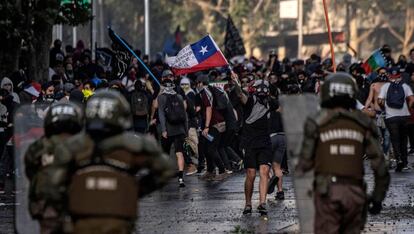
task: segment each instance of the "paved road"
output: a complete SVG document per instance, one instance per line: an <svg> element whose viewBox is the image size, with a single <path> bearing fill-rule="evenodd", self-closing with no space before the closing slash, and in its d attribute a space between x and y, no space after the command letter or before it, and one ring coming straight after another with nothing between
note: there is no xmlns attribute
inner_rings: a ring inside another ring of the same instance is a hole
<svg viewBox="0 0 414 234"><path fill-rule="evenodd" d="M269 213L268 220L263 219L258 213L254 213L250 216L245 216L241 214L244 203L243 185L244 179L243 174L235 174L223 182L208 182L200 181L196 176L186 177L187 188L179 188L174 179L165 188L146 197L140 203L139 219L137 223L137 232L142 233L263 233L298 233L298 223L291 178L287 176L284 182L286 199L282 201L275 201L273 196L269 197ZM391 188L388 193L383 212L379 216L369 217L366 227L366 233L414 233L414 175L414 171L396 174L392 172ZM12 233L13 221L12 211L13 207L13 195L0 195L0 233ZM258 194L256 191L253 202L254 208L258 205ZM372 187L372 175L368 175L369 186Z"/></svg>

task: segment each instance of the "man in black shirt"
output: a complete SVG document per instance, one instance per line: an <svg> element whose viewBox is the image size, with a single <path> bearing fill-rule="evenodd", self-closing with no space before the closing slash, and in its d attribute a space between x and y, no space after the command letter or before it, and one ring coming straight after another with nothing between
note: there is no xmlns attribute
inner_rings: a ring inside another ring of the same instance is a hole
<svg viewBox="0 0 414 234"><path fill-rule="evenodd" d="M253 192L254 182L256 175L256 170L259 170L260 178L259 185L260 203L257 209L261 215L267 215L266 202L266 198L268 186L269 166L272 160L272 152L270 135L269 130L269 124L270 110L276 109L278 105L273 100L269 98L269 82L262 80L257 80L253 86L255 90L253 95L248 96L241 92L240 86L237 86L239 96L244 106L244 123L242 145L245 145L245 166L246 170L245 191L245 196L246 202L243 214L248 214L252 212L252 205L251 200ZM232 79L238 79L234 74Z"/></svg>

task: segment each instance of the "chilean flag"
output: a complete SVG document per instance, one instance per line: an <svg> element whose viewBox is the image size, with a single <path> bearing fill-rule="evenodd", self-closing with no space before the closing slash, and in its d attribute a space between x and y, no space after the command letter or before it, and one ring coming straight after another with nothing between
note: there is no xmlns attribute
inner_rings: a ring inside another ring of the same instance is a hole
<svg viewBox="0 0 414 234"><path fill-rule="evenodd" d="M226 59L211 36L208 35L203 38L197 42L190 45L185 46L175 57L166 57L166 61L173 71L175 75L179 75L184 74L191 73L216 67L228 66L228 63Z"/></svg>

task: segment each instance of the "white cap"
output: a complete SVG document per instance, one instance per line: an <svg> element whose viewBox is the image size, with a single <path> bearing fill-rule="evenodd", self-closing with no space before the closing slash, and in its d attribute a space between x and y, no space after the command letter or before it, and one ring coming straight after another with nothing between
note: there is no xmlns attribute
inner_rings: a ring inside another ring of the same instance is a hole
<svg viewBox="0 0 414 234"><path fill-rule="evenodd" d="M186 77L183 77L180 82L180 86L182 84L191 84L190 80Z"/></svg>

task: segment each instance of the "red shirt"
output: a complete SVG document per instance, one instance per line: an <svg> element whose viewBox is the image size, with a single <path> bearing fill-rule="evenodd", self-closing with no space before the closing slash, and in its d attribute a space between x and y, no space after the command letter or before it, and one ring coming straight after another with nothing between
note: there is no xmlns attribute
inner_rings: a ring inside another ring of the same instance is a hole
<svg viewBox="0 0 414 234"><path fill-rule="evenodd" d="M210 127L214 125L225 121L222 113L215 108L214 109L213 102L213 97L211 97L211 102L209 99L207 96L207 95L206 91L205 91L201 93L201 94L203 113L206 113L206 107L213 107L212 110L212 114L209 126L207 127ZM205 116L202 117L205 118Z"/></svg>

